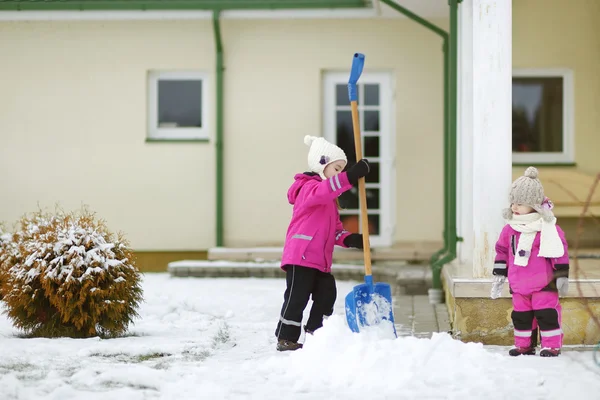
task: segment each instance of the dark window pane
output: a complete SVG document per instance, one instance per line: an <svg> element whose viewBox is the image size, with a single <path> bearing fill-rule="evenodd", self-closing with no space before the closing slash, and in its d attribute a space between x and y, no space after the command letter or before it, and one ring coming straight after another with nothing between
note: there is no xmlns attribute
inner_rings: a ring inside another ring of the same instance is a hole
<svg viewBox="0 0 600 400"><path fill-rule="evenodd" d="M369 234L372 235L379 235L380 231L379 225L380 221L380 216L378 215L368 215L369 227Z"/></svg>
<svg viewBox="0 0 600 400"><path fill-rule="evenodd" d="M364 137L364 156L368 158L369 157L379 157L380 153L379 144L379 139L378 135L373 137Z"/></svg>
<svg viewBox="0 0 600 400"><path fill-rule="evenodd" d="M358 195L358 191L357 187L354 187L349 190L343 193L338 197L340 205L343 209L352 209L357 210L359 207Z"/></svg>
<svg viewBox="0 0 600 400"><path fill-rule="evenodd" d="M356 162L354 139L351 111L336 111L336 144L345 152L348 159L348 163L352 164Z"/></svg>
<svg viewBox="0 0 600 400"><path fill-rule="evenodd" d="M366 84L364 85L365 95L364 104L367 105L379 105L379 85L377 84Z"/></svg>
<svg viewBox="0 0 600 400"><path fill-rule="evenodd" d="M366 192L367 202L367 206L368 210L377 209L379 209L379 189L367 189Z"/></svg>
<svg viewBox="0 0 600 400"><path fill-rule="evenodd" d="M377 162L369 162L370 167L370 171L369 173L366 177L366 182L371 183L378 183L380 182L379 163Z"/></svg>
<svg viewBox="0 0 600 400"><path fill-rule="evenodd" d="M534 78L513 78L512 91L512 134L513 152L563 152L563 78L559 77L545 78Z"/></svg>
<svg viewBox="0 0 600 400"><path fill-rule="evenodd" d="M336 87L336 105L339 106L349 106L350 104L348 88L348 84L337 84ZM357 85L357 96L360 96L361 86L362 85ZM357 100L357 105L361 102Z"/></svg>
<svg viewBox="0 0 600 400"><path fill-rule="evenodd" d="M379 130L379 111L364 111L364 127L365 131L373 131L378 132Z"/></svg>
<svg viewBox="0 0 600 400"><path fill-rule="evenodd" d="M340 218L345 230L354 233L361 233L361 226L360 219L358 214L353 214L351 215L341 215ZM375 235L379 234L379 215L368 215L369 227L369 235Z"/></svg>
<svg viewBox="0 0 600 400"><path fill-rule="evenodd" d="M202 80L159 80L158 85L158 127L201 127L202 123L201 116L202 104L201 100L202 96Z"/></svg>
<svg viewBox="0 0 600 400"><path fill-rule="evenodd" d="M358 187L354 187L346 192L339 196L339 202L341 207L345 210L359 210L359 204ZM367 205L367 209L379 209L380 200L379 199L379 189L366 189Z"/></svg>
<svg viewBox="0 0 600 400"><path fill-rule="evenodd" d="M349 101L348 88L346 84L337 84L336 87L336 105L339 106L347 106L351 103Z"/></svg>
<svg viewBox="0 0 600 400"><path fill-rule="evenodd" d="M340 218L345 230L346 230L353 233L359 233L360 231L360 227L359 218L358 214L353 214L351 215L341 215Z"/></svg>

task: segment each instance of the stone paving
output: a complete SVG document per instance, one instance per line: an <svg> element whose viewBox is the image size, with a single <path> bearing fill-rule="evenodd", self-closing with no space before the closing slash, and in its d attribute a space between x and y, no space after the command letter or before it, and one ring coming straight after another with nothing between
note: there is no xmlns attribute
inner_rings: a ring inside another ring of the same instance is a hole
<svg viewBox="0 0 600 400"><path fill-rule="evenodd" d="M429 299L427 295L395 295L392 300L394 311L394 317L398 336L412 336L420 338L430 338L433 332L449 332L451 328L445 303L433 305L429 303Z"/></svg>
<svg viewBox="0 0 600 400"><path fill-rule="evenodd" d="M431 270L427 264L411 264L403 262L381 262L373 265L373 277L375 281L389 283L393 289L393 296L392 301L397 332L399 336L412 336L422 338L430 338L433 332L447 332L451 331L446 304L431 305L426 291L431 285ZM255 277L272 278L285 276L278 263L268 263L262 262L252 263L221 260L223 261L183 261L170 263L168 269L173 276L214 277ZM353 280L359 282L364 279L364 267L359 263L334 265L332 269L337 280Z"/></svg>

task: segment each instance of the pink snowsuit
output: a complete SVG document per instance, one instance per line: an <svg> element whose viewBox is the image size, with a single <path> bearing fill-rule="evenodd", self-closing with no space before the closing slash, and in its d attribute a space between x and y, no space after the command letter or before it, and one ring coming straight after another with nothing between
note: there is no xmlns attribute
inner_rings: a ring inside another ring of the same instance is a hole
<svg viewBox="0 0 600 400"><path fill-rule="evenodd" d="M293 205L293 215L286 235L281 264L282 268L287 265L295 265L317 269L323 272L331 272L332 258L335 244L345 248L344 239L351 233L344 230L339 215L335 200L338 196L353 187L348 181L347 174L343 172L333 177L323 181L319 175L298 174L294 176L295 181L289 189L287 194L289 203Z"/></svg>
<svg viewBox="0 0 600 400"><path fill-rule="evenodd" d="M542 348L562 348L561 307L556 286L556 279L560 277L568 277L569 269L569 260L564 232L556 225L557 230L564 247L564 255L559 258L549 258L539 257L541 232L537 233L532 245L527 267L515 265L514 261L521 233L515 230L508 224L503 229L495 246L496 254L494 269L494 275L508 276L513 303L512 321L514 326L515 346L520 347L530 347L532 331L536 320L540 330Z"/></svg>
<svg viewBox="0 0 600 400"><path fill-rule="evenodd" d="M347 178L347 174L344 172L323 181L320 176L313 173L296 174L294 182L288 190L288 200L293 206L293 214L286 236L281 265L286 272L286 289L280 316L275 333L278 340L287 340L295 343L299 339L304 310L311 295L313 302L308 320L305 327L305 331L313 331L322 327L324 316L332 315L337 295L335 280L331 272L332 258L335 245L347 247L344 241L351 233L344 230L339 215L335 198L352 187Z"/></svg>

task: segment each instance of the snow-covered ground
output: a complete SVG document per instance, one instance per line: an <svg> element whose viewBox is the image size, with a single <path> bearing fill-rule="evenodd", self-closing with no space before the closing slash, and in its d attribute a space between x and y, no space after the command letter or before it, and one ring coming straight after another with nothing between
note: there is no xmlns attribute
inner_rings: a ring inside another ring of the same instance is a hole
<svg viewBox="0 0 600 400"><path fill-rule="evenodd" d="M141 317L130 330L130 336L114 340L22 339L3 314L0 318L0 400L23 399L178 399L441 399L596 399L600 399L600 366L595 364L592 352L567 351L554 360L535 357L508 358L505 348L462 343L445 334L436 334L431 340L408 337L391 339L378 330L359 334L352 334L345 323L343 299L355 283L338 282L338 300L335 313L315 335L307 338L304 350L280 353L275 350L274 330L283 297L284 281L280 279L213 279L171 278L166 274L147 274L144 279L145 301L140 310Z"/></svg>

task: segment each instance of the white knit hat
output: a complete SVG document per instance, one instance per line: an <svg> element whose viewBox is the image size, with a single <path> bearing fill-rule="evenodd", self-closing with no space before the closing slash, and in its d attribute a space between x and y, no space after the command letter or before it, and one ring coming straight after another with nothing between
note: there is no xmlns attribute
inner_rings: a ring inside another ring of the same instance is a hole
<svg viewBox="0 0 600 400"><path fill-rule="evenodd" d="M322 179L327 179L323 173L326 166L336 161L341 160L347 163L347 157L343 150L339 147L329 142L322 137L318 137L307 135L304 138L304 143L310 147L308 154L308 165L311 171L319 174Z"/></svg>

